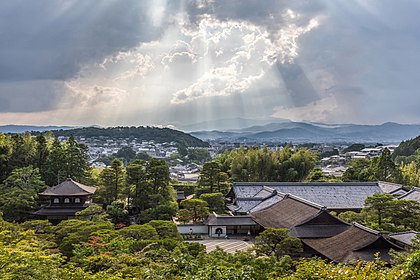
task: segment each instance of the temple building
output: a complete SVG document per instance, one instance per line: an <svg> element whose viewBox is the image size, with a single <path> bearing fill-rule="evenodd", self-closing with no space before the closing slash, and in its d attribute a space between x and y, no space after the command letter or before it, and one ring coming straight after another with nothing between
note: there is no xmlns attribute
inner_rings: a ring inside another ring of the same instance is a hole
<svg viewBox="0 0 420 280"><path fill-rule="evenodd" d="M46 198L49 200L49 204L45 205L39 210L33 213L36 215L47 219L54 224L56 224L63 220L65 220L74 217L76 213L88 207L91 203L91 196L95 193L96 189L95 187L87 186L72 180L69 177L67 180L58 185L48 188L43 192L38 194L42 198Z"/></svg>

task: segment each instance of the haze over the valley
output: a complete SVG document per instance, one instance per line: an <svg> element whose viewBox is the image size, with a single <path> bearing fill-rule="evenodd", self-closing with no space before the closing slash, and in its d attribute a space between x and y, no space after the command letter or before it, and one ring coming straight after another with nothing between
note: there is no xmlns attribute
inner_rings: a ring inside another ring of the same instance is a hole
<svg viewBox="0 0 420 280"><path fill-rule="evenodd" d="M312 1L236 0L167 1L163 0L143 1L114 1L76 0L58 1L41 0L37 1L1 1L0 7L0 124L51 125L173 125L177 127L219 119L252 119L273 122L277 119L331 123L379 124L389 121L403 123L420 123L418 73L420 62L420 2L381 0L372 1L316 0Z"/></svg>

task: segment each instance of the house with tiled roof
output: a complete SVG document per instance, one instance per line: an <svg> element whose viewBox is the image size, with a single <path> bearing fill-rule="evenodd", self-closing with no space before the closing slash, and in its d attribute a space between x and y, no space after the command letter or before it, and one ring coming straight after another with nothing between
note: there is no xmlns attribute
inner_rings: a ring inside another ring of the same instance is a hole
<svg viewBox="0 0 420 280"><path fill-rule="evenodd" d="M40 197L48 200L48 204L43 206L40 210L33 213L40 217L45 218L55 224L61 221L75 216L76 213L88 207L91 203L91 197L95 192L97 188L89 186L73 181L72 179L68 178L67 180L55 186L47 188L44 192L38 194Z"/></svg>
<svg viewBox="0 0 420 280"><path fill-rule="evenodd" d="M312 248L314 252L318 252L317 255L337 263L347 263L360 260L367 261L374 261L377 255L382 260L388 262L391 260L390 250L392 249L398 252L403 251L405 249L387 239L384 234L361 225L354 222L352 226L343 232L329 238L315 239L301 239L305 246Z"/></svg>
<svg viewBox="0 0 420 280"><path fill-rule="evenodd" d="M337 212L352 211L360 211L363 207L366 198L374 194L383 193L387 193L387 190L395 190L395 185L394 188L382 182L288 182L235 182L227 197L229 201L227 206L233 213L242 215L247 213L262 203L267 205L276 203L282 199L281 194L290 194L312 202L324 206L329 210Z"/></svg>
<svg viewBox="0 0 420 280"><path fill-rule="evenodd" d="M206 222L208 229L209 236L214 237L220 237L240 235L250 235L255 236L256 232L260 229L259 225L249 216L226 216L218 215L213 212L208 218Z"/></svg>

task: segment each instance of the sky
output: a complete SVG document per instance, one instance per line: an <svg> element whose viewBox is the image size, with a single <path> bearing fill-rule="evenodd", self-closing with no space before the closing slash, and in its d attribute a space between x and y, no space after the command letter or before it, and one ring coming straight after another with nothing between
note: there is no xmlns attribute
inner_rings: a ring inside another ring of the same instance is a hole
<svg viewBox="0 0 420 280"><path fill-rule="evenodd" d="M0 124L55 125L97 125L106 126L129 125L160 125L177 127L210 120L240 118L268 121L278 119L332 123L377 124L390 121L402 123L420 123L420 95L418 87L420 55L420 1L400 0L293 0L201 0L193 1L171 0L36 0L0 1Z"/></svg>

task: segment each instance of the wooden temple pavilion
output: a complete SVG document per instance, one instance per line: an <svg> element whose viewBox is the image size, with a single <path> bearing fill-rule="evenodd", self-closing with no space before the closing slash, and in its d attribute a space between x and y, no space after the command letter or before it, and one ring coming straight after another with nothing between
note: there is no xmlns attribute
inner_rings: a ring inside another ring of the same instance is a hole
<svg viewBox="0 0 420 280"><path fill-rule="evenodd" d="M45 191L38 194L42 198L46 198L49 200L49 204L45 205L39 210L33 213L36 215L47 219L54 224L56 224L63 220L65 220L75 216L76 213L88 207L91 203L91 196L95 193L96 189L95 187L87 186L72 180L69 177L67 180L55 186L47 188Z"/></svg>

